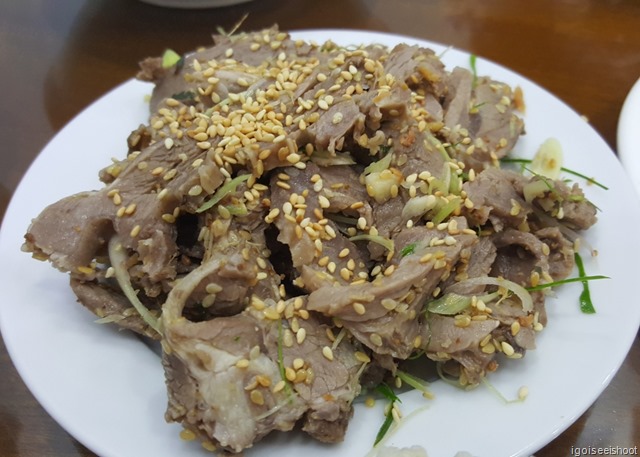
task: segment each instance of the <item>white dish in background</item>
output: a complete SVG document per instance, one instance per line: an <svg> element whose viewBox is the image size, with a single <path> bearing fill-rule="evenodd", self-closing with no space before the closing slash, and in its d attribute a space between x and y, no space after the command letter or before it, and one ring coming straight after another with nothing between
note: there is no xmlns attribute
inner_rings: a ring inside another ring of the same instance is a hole
<svg viewBox="0 0 640 457"><path fill-rule="evenodd" d="M125 155L127 134L147 119L145 96L152 88L145 83L130 81L108 93L80 114L51 141L34 162L18 188L7 211L0 236L0 264L4 279L0 295L0 324L5 343L20 374L37 399L68 432L102 457L175 456L189 457L207 455L197 444L179 440L180 426L163 422L166 399L163 371L158 356L132 335L93 323L94 317L77 303L65 275L19 251L28 223L46 205L69 194L100 186L96 172L114 156ZM523 88L527 107L525 119L527 133L516 147L516 155L530 158L542 142L551 136L559 140L564 150L565 165L610 186L607 190L581 182L589 199L601 210L598 223L585 238L599 253L598 257L584 259L588 274L605 274L612 279L591 283L591 293L598 312L593 316L580 313L578 303L579 285L563 286L548 301L549 326L538 337L538 347L522 360L505 361L489 381L504 395L513 399L521 386L528 386L529 396L525 402L506 404L484 386L466 393L439 381L430 386L436 397L428 402L415 392L402 393L402 410L408 418L385 444L398 447L422 445L431 457L451 457L461 450L478 457L529 456L565 430L597 399L621 365L639 328L640 308L635 304L636 261L640 256L638 243L620 243L619 221L624 219L630 228L640 226L640 204L618 205L633 194L633 186L609 147L577 113L533 83L499 65L478 58L478 72ZM344 456L357 457L368 453L383 419L381 400L373 409L358 404L344 443L333 446L321 445L300 434L274 434L244 454L248 457L263 455L322 457ZM469 54L412 38L385 34L350 31L328 30L297 32L294 37L322 41L329 38L342 45L374 42L392 45L402 41L433 47L449 68L469 65ZM95 141L96 124L100 126L100 141Z"/></svg>
<svg viewBox="0 0 640 457"><path fill-rule="evenodd" d="M638 136L640 133L640 79L638 79L630 91L626 98L621 111L618 124L617 137L617 144L618 154L626 170L629 174L638 192L640 192L640 149L638 141Z"/></svg>
<svg viewBox="0 0 640 457"><path fill-rule="evenodd" d="M162 7L182 9L195 9L214 8L234 5L248 2L253 0L140 0L142 2Z"/></svg>

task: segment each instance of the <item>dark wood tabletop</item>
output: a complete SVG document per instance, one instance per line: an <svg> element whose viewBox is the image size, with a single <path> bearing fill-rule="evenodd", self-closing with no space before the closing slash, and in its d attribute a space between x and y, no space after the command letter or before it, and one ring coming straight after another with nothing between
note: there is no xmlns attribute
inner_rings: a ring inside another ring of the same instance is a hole
<svg viewBox="0 0 640 457"><path fill-rule="evenodd" d="M283 31L316 28L346 28L400 33L451 45L499 63L531 79L584 115L615 152L616 128L624 98L640 75L640 0L322 0L261 0L217 9L187 10L159 8L134 0L23 0L0 2L0 139L0 214L1 218L23 174L46 143L90 102L136 74L138 61L149 55L158 55L168 46L181 53L210 42L210 34L219 26L228 30L246 13L250 13L241 27L247 31L278 24ZM535 455L541 457L570 456L572 447L625 448L640 445L640 340L637 336L625 363L597 401L572 426ZM0 456L91 456L95 455L63 430L40 406L19 378L4 345L0 342Z"/></svg>

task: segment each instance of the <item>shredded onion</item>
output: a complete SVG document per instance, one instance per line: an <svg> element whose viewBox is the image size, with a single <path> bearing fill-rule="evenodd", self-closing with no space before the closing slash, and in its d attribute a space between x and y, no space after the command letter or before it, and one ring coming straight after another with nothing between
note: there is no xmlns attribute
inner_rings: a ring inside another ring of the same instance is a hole
<svg viewBox="0 0 640 457"><path fill-rule="evenodd" d="M219 260L213 260L200 265L178 281L169 293L167 299L162 307L162 318L165 329L168 328L168 324L174 322L180 318L187 299L204 278L205 278L221 267Z"/></svg>
<svg viewBox="0 0 640 457"><path fill-rule="evenodd" d="M310 158L311 161L321 167L344 165L352 165L356 163L351 154L347 152L338 154L325 151L315 150L312 154Z"/></svg>
<svg viewBox="0 0 640 457"><path fill-rule="evenodd" d="M506 279L487 276L482 276L480 277L470 278L458 283L460 286L467 285L492 285L500 287L512 292L520 299L524 311L529 312L533 310L533 302L530 293L525 288L514 282Z"/></svg>
<svg viewBox="0 0 640 457"><path fill-rule="evenodd" d="M370 164L364 170L365 175L372 173L378 173L384 170L389 168L393 157L393 153L389 152L385 157L377 161Z"/></svg>
<svg viewBox="0 0 640 457"><path fill-rule="evenodd" d="M433 195L424 195L415 197L409 199L403 208L402 213L402 219L410 219L417 216L421 216L430 210L434 208L437 202L437 198Z"/></svg>
<svg viewBox="0 0 640 457"><path fill-rule="evenodd" d="M128 259L123 246L118 236L114 235L110 240L108 244L108 252L111 265L114 269L116 279L121 289L132 305L148 325L160 334L160 328L158 319L150 313L150 312L142 303L139 299L136 292L133 288L128 270L126 264Z"/></svg>
<svg viewBox="0 0 640 457"><path fill-rule="evenodd" d="M374 242L386 248L390 252L394 252L394 243L391 239L383 237L379 235L362 234L360 235L356 235L348 239L351 241L359 241L364 240Z"/></svg>

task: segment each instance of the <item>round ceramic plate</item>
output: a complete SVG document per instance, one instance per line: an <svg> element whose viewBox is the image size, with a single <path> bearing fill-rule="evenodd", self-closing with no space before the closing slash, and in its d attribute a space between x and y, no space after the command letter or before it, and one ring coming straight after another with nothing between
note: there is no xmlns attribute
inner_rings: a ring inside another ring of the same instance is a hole
<svg viewBox="0 0 640 457"><path fill-rule="evenodd" d="M626 170L630 175L636 188L640 193L640 148L637 141L638 129L640 126L640 79L638 79L630 91L623 105L620 115L618 126L617 136L618 154Z"/></svg>
<svg viewBox="0 0 640 457"><path fill-rule="evenodd" d="M166 396L163 372L158 356L134 336L94 322L94 317L76 302L65 275L19 251L28 224L44 206L72 193L98 187L97 170L126 153L126 136L148 117L145 97L152 89L145 83L130 81L108 93L79 115L53 139L34 162L16 192L6 214L0 238L0 263L4 281L0 293L1 330L12 359L29 388L50 414L73 436L102 457L138 457L142 455L193 457L206 453L197 443L180 441L179 426L164 423ZM630 297L636 296L636 261L640 256L640 244L621 242L620 220L630 227L640 226L640 204L629 204L629 198L636 199L630 180L609 147L583 119L563 103L528 80L494 63L478 58L477 72L523 88L526 104L526 134L516 147L516 155L530 158L547 137L559 139L564 151L565 165L608 186L608 190L581 182L589 199L599 208L599 222L586 236L587 243L600 254L596 257L584 256L587 273L607 275L610 279L591 283L591 293L598 313L591 315L581 314L578 303L579 285L566 285L548 300L549 325L538 337L538 347L521 360L506 360L489 381L506 398L516 398L519 387L527 386L530 394L524 402L506 403L486 386L466 392L437 381L430 386L435 398L427 401L415 391L401 394L404 419L400 427L387 437L385 445L400 447L420 445L433 457L451 457L461 450L476 456L528 456L560 434L594 402L620 367L636 334L640 320L640 309ZM344 443L332 446L319 444L300 434L273 434L245 453L249 456L265 455L323 457L368 455L383 420L383 401L370 408L358 403ZM376 43L391 45L402 42L432 47L451 70L455 65L469 68L469 54L440 45L395 35L349 31L323 30L294 33L296 37L321 42L329 38L341 44ZM99 124L100 138L94 136Z"/></svg>

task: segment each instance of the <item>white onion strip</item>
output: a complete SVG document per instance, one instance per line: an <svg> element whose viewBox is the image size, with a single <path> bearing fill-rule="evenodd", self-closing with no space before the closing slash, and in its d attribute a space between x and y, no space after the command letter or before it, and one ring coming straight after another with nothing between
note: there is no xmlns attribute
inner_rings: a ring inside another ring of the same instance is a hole
<svg viewBox="0 0 640 457"><path fill-rule="evenodd" d="M470 278L455 284L460 286L467 285L492 285L501 287L514 293L520 300L524 311L529 312L533 310L533 301L529 292L523 287L512 281L501 278L486 276L482 276L480 277Z"/></svg>

